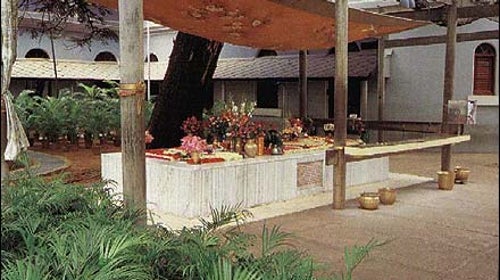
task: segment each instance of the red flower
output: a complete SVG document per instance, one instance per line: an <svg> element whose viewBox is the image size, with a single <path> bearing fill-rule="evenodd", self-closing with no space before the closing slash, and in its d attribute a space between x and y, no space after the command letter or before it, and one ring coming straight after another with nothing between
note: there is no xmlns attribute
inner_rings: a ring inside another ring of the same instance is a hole
<svg viewBox="0 0 500 280"><path fill-rule="evenodd" d="M190 134L195 135L199 135L201 131L202 125L200 121L194 116L190 117L188 117L182 124L181 128L184 132L184 133L188 135Z"/></svg>

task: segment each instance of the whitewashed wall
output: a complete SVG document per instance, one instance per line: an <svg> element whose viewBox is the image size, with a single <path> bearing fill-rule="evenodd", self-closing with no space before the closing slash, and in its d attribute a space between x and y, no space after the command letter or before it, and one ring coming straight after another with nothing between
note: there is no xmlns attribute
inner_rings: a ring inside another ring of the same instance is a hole
<svg viewBox="0 0 500 280"><path fill-rule="evenodd" d="M90 48L84 46L82 47L72 47L72 43L66 40L65 41L65 36L54 40L55 52L57 59L63 59L84 60L93 61L95 57L99 53L105 51L113 53L119 62L120 54L118 41L109 41L107 44L94 40ZM51 44L48 36L42 35L40 38L32 39L30 34L26 32L20 32L17 47L17 56L23 59L28 51L35 48L42 49L48 54L50 58L53 58ZM64 35L68 38L76 34L68 33Z"/></svg>
<svg viewBox="0 0 500 280"><path fill-rule="evenodd" d="M385 67L390 67L391 77L386 80L385 110L384 115L387 120L441 122L441 112L444 78L445 44L432 44L434 45L393 48L390 64ZM474 54L476 47L483 43L488 43L494 47L496 52L495 95L488 97L480 97L477 119L478 125L467 127L467 131L471 134L471 141L456 146L455 150L481 151L485 152L492 151L498 151L498 100L499 86L498 82L499 60L499 45L498 40L473 41L457 43L456 52L454 100L477 99L478 97L472 95L473 88ZM399 39L446 34L446 27L432 25L396 34L390 35L388 39ZM494 30L498 31L499 23L486 19L481 19L469 24L457 27L457 33L469 33L479 31ZM370 110L377 107L369 106Z"/></svg>

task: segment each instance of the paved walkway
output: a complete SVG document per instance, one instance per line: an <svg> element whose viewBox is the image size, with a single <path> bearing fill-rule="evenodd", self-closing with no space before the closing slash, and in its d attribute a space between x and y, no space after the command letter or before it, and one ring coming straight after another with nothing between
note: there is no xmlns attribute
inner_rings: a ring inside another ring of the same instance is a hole
<svg viewBox="0 0 500 280"><path fill-rule="evenodd" d="M374 250L355 271L353 278L374 280L397 279L498 279L499 265L499 209L498 154L453 154L454 165L461 165L471 168L470 180L465 184L455 184L453 191L444 191L437 188L435 172L440 169L440 153L412 153L391 158L391 171L407 171L422 176L428 175L428 180L397 190L397 202L391 206L381 206L377 211L359 210L357 201L353 200L348 201L346 209L332 211L331 204L300 212L267 219L244 226L244 230L255 233L260 233L263 224L281 226L282 230L293 232L297 239L297 246L307 251L317 260L326 264L327 272L340 271L343 266L343 247L358 244L365 244L371 239L392 241L387 244Z"/></svg>
<svg viewBox="0 0 500 280"><path fill-rule="evenodd" d="M69 167L68 161L63 157L48 154L32 150L28 150L27 153L28 155L34 162L31 168L34 174L40 175L44 175L63 170ZM20 171L14 171L15 173Z"/></svg>

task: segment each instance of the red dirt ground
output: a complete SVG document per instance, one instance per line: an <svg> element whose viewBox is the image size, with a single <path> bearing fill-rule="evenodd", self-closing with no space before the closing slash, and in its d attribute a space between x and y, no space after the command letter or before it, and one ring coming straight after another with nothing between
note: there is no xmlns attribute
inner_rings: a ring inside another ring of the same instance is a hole
<svg viewBox="0 0 500 280"><path fill-rule="evenodd" d="M75 183L87 184L96 182L100 180L101 172L100 154L96 154L90 149L84 147L83 143L80 143L78 148L73 146L67 151L63 151L61 148L57 147L42 148L40 144L36 144L28 149L62 157L69 163L69 167L62 172L69 174L65 180L65 181ZM120 151L120 147L113 146L112 144L104 144L101 148L101 153ZM46 176L49 177L54 176L52 175L54 174Z"/></svg>

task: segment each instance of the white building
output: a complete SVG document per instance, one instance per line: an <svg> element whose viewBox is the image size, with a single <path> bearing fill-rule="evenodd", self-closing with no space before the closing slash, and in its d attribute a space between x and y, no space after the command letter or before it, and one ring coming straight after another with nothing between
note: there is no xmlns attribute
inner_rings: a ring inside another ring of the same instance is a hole
<svg viewBox="0 0 500 280"><path fill-rule="evenodd" d="M214 79L214 99L254 100L259 104L258 114L268 117L288 117L298 115L299 107L298 72L298 51L284 52L273 52L225 44L220 56ZM440 122L444 73L445 43L438 43L388 48L386 52L386 69L385 120L431 122ZM456 146L458 150L479 151L498 151L498 65L499 46L498 39L457 42L454 99L478 99L477 125L466 127L472 136L472 141ZM91 47L67 48L68 43L66 39L79 33L78 24L69 26L62 37L54 39L59 88L75 87L77 81L98 83L105 79L119 80L118 64L120 59L118 42L94 42ZM26 88L37 88L45 94L54 94L54 70L51 42L46 35L39 39L33 39L30 34L21 31L26 27L21 24L17 50L18 60L13 68L11 90L15 94ZM348 113L355 113L368 120L377 120L376 69L376 41L350 43L353 51L349 54L349 100ZM334 57L326 50L311 52L308 58L308 114L315 118L332 118ZM151 95L158 92L158 83L164 78L176 31L146 22L144 32L145 80L150 82ZM446 28L436 25L427 26L389 36L388 41L394 40L446 35ZM458 34L498 30L498 22L488 19L481 19L457 28ZM485 70L490 77L485 79L478 69ZM475 86L489 89L489 91L475 91ZM492 61L485 69L484 60ZM29 25L37 20L24 22ZM37 59L25 59L28 57L40 57ZM151 64L147 64L149 54ZM117 22L112 22L116 28Z"/></svg>

